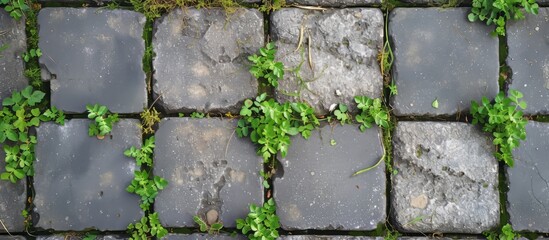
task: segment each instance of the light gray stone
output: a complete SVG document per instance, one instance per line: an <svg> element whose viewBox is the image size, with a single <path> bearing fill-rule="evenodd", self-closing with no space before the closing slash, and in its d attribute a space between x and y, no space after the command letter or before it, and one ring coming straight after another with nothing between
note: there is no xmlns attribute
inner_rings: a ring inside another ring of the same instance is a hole
<svg viewBox="0 0 549 240"><path fill-rule="evenodd" d="M7 97L10 97L13 91L21 91L28 83L27 79L24 76L24 62L21 56L25 53L27 47L26 42L25 23L24 18L18 21L13 19L3 8L0 8L0 82L1 86L0 91L0 101Z"/></svg>
<svg viewBox="0 0 549 240"><path fill-rule="evenodd" d="M394 166L399 173L392 177L392 189L391 193L392 211L397 228L406 232L421 232L426 233L435 232L474 233L478 234L497 226L499 222L498 163L493 155L495 150L490 137L475 126L464 123L448 122L398 122L393 137L394 159Z"/></svg>
<svg viewBox="0 0 549 240"><path fill-rule="evenodd" d="M512 79L510 88L520 91L524 94L524 100L528 103L528 107L524 112L527 114L549 114L549 8L540 8L538 15L526 14L525 20L515 21L510 21L507 25L507 41L509 52L507 62L512 71Z"/></svg>
<svg viewBox="0 0 549 240"><path fill-rule="evenodd" d="M498 38L490 35L494 28L483 23L470 23L467 18L470 8L454 8L450 9L436 8L398 8L391 11L389 22L390 36L395 59L392 70L394 82L398 89L398 95L392 97L391 101L396 116L433 116L458 114L462 112L467 113L472 100L479 101L485 96L491 99L499 92L498 76L499 78ZM438 108L433 108L432 103L438 100Z"/></svg>
<svg viewBox="0 0 549 240"><path fill-rule="evenodd" d="M10 233L13 232L21 232L25 231L24 220L20 212L25 209L27 195L26 190L26 179L23 179L14 184L8 181L0 180L0 219ZM0 144L0 173L5 172L5 153L3 149L3 144ZM0 233L6 232L3 226L0 226Z"/></svg>
<svg viewBox="0 0 549 240"><path fill-rule="evenodd" d="M36 239L39 240L81 240L87 235L85 234L83 235L78 236L72 235L59 235L41 236L37 236ZM121 236L115 235L96 235L94 240L122 240L129 239L129 238Z"/></svg>
<svg viewBox="0 0 549 240"><path fill-rule="evenodd" d="M112 137L108 136L102 140L88 136L88 128L90 121L82 119L74 119L65 122L64 127L51 122L42 123L37 130L37 137L34 185L36 193L34 200L35 212L38 216L36 227L43 229L54 229L58 231L81 230L92 228L102 231L113 230L122 231L126 229L129 223L137 222L143 214L139 206L139 196L126 192L126 188L134 177L134 171L138 170L134 159L125 157L123 152L132 146L141 147L142 141L138 120L123 119L113 126Z"/></svg>
<svg viewBox="0 0 549 240"><path fill-rule="evenodd" d="M112 10L93 8L43 8L38 15L39 33L40 38L39 46L44 54L39 58L42 72L42 79L50 81L51 97L51 103L66 112L73 113L81 113L86 111L86 104L96 104L106 105L112 112L121 113L137 113L142 111L147 103L147 94L145 78L142 63L145 47L142 35L146 17L139 13L126 10Z"/></svg>
<svg viewBox="0 0 549 240"><path fill-rule="evenodd" d="M318 6L335 7L342 8L347 7L368 6L377 5L381 4L381 0L288 0L286 1L288 4L309 5Z"/></svg>
<svg viewBox="0 0 549 240"><path fill-rule="evenodd" d="M508 178L509 190L507 194L507 206L510 217L510 222L515 230L519 231L540 232L549 232L549 162L546 160L549 155L549 123L534 122L530 121L526 127L527 137L525 141L521 142L521 146L516 149L513 154L514 158L514 167L507 167L506 169Z"/></svg>
<svg viewBox="0 0 549 240"><path fill-rule="evenodd" d="M159 213L160 220L165 227L196 227L193 216L198 215L205 219L205 215L209 210L214 209L219 213L219 219L225 227L234 228L236 219L247 217L249 204L262 205L263 201L263 189L258 172L263 169L262 160L256 153L254 145L247 139L240 139L234 132L237 122L233 120L225 120L210 118L202 119L180 118L168 118L162 120L156 134L156 143L154 167L154 174L168 180L169 184L158 196L155 203L155 211Z"/></svg>
<svg viewBox="0 0 549 240"><path fill-rule="evenodd" d="M290 235L286 236L282 236L277 239L282 240L383 240L383 237L379 237L353 236L346 236L326 235Z"/></svg>
<svg viewBox="0 0 549 240"><path fill-rule="evenodd" d="M217 234L213 235L207 234L200 234L194 233L196 234L189 234L191 235L183 234L169 234L161 239L166 240L240 240L249 239L242 235L237 235L234 237L231 236L226 234Z"/></svg>
<svg viewBox="0 0 549 240"><path fill-rule="evenodd" d="M385 167L383 162L377 167L366 173L354 177L350 176L358 170L375 165L383 154L380 131L377 127L360 132L357 125L349 125L332 127L328 125L312 133L311 137L307 140L299 136L292 137L292 144L285 158L279 157L282 167L282 176L274 179L274 196L277 206L277 214L280 218L281 227L287 230L301 229L330 230L373 230L386 219L386 188ZM331 143L332 139L336 141L335 147Z"/></svg>
<svg viewBox="0 0 549 240"><path fill-rule="evenodd" d="M237 9L235 13L228 15L219 8L205 9L198 9L191 8L184 11L177 9L156 21L153 42L154 49L156 56L153 61L154 72L154 92L156 96L160 96L159 102L167 112L192 111L239 111L241 102L257 95L258 87L257 81L249 72L250 63L247 58L250 54L255 54L264 43L263 15L255 9Z"/></svg>
<svg viewBox="0 0 549 240"><path fill-rule="evenodd" d="M299 100L293 95L300 94L303 99L314 107L316 115L324 115L328 113L331 105L341 103L348 105L351 111L355 111L354 96L364 95L374 98L381 97L383 83L377 58L383 42L383 16L379 9L354 8L350 9L336 9L324 11L315 11L292 8L275 11L271 17L271 35L278 48L276 59L283 62L286 68L292 69L298 67L301 63L300 77L287 71L276 92L276 98L282 102ZM303 27L303 37L301 50L295 51L299 42L301 27ZM311 62L309 62L309 44L311 51Z"/></svg>

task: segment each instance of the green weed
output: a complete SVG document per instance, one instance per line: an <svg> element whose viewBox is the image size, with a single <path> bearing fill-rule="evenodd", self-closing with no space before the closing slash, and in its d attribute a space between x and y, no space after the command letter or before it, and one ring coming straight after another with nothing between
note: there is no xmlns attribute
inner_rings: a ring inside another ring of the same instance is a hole
<svg viewBox="0 0 549 240"><path fill-rule="evenodd" d="M484 232L483 234L486 236L487 240L511 240L520 238L520 234L515 233L510 224L505 224L502 228L499 234L498 233L494 231Z"/></svg>
<svg viewBox="0 0 549 240"><path fill-rule="evenodd" d="M140 114L141 120L141 130L142 128L144 134L153 134L154 132L154 128L153 130L154 125L160 122L160 114L153 106L152 108L146 109Z"/></svg>
<svg viewBox="0 0 549 240"><path fill-rule="evenodd" d="M495 33L502 36L505 36L505 29L506 21L512 19L517 20L524 19L524 14L521 8L522 6L527 13L537 14L539 7L535 0L473 0L473 3L471 11L468 16L469 21L474 22L478 20L485 21L487 25L495 24L496 28Z"/></svg>
<svg viewBox="0 0 549 240"><path fill-rule="evenodd" d="M341 124L342 125L346 124L351 123L352 117L348 112L348 107L344 104L339 104L338 107L338 109L334 110L334 112L333 113L336 118Z"/></svg>
<svg viewBox="0 0 549 240"><path fill-rule="evenodd" d="M249 239L254 240L267 240L276 239L279 237L278 228L280 227L279 220L278 216L276 216L276 206L274 200L271 198L261 207L256 206L253 204L250 205L250 211L246 219L236 219L237 229L241 230L242 234L247 235Z"/></svg>
<svg viewBox="0 0 549 240"><path fill-rule="evenodd" d="M260 48L260 55L254 55L247 57L253 64L250 70L251 74L258 79L262 78L266 80L272 86L276 88L278 85L278 81L283 78L284 74L284 67L283 63L275 61L275 57L276 51L274 43L268 43L265 48Z"/></svg>
<svg viewBox="0 0 549 240"><path fill-rule="evenodd" d="M25 62L29 62L31 59L40 57L42 54L41 50L39 48L33 49L35 48L28 50L27 52L23 53L23 59Z"/></svg>
<svg viewBox="0 0 549 240"><path fill-rule="evenodd" d="M259 8L258 10L265 13L270 13L270 12L278 10L287 5L285 0L262 0L262 4L263 3Z"/></svg>
<svg viewBox="0 0 549 240"><path fill-rule="evenodd" d="M149 19L154 19L159 18L162 14L170 11L174 9L179 8L194 7L198 9L202 8L219 7L223 8L227 14L231 14L235 12L237 8L241 6L233 0L130 0L130 2L134 7L135 10L142 13Z"/></svg>
<svg viewBox="0 0 549 240"><path fill-rule="evenodd" d="M90 123L88 132L90 136L96 136L100 139L103 139L105 135L109 134L112 130L113 124L119 121L118 114L114 114L110 113L107 107L97 104L93 105L88 105L86 106L88 113L88 118L94 120Z"/></svg>
<svg viewBox="0 0 549 240"><path fill-rule="evenodd" d="M206 223L203 219L198 216L194 216L193 219L199 226L199 230L202 232L206 232L209 234L217 234L223 228L223 224L219 222L213 223L211 226Z"/></svg>
<svg viewBox="0 0 549 240"><path fill-rule="evenodd" d="M205 114L204 113L196 112L192 112L190 116L191 118L200 119L201 119L205 117Z"/></svg>
<svg viewBox="0 0 549 240"><path fill-rule="evenodd" d="M25 0L0 0L0 6L3 6L4 10L9 13L12 18L16 20L18 20L25 15L25 13L31 8L27 4Z"/></svg>

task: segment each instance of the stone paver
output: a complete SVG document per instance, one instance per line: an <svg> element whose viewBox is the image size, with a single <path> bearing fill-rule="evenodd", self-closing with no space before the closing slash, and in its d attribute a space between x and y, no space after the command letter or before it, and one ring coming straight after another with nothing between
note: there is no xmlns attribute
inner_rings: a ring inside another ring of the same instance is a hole
<svg viewBox="0 0 549 240"><path fill-rule="evenodd" d="M0 34L0 60L0 83L2 87L0 89L0 101L7 97L11 96L12 92L22 90L28 83L27 79L24 76L24 63L21 56L26 50L26 42L25 23L24 19L17 21L11 18L9 14L2 8L0 8Z"/></svg>
<svg viewBox="0 0 549 240"><path fill-rule="evenodd" d="M50 236L37 236L36 239L39 240L82 240L85 235L84 236L80 236L60 235L52 235ZM94 240L120 240L129 239L127 238L122 236L114 235L96 235Z"/></svg>
<svg viewBox="0 0 549 240"><path fill-rule="evenodd" d="M15 236L4 235L6 236L0 235L0 240L24 240L27 238L24 236L16 236L14 235Z"/></svg>
<svg viewBox="0 0 549 240"><path fill-rule="evenodd" d="M507 62L512 70L512 83L509 88L518 90L524 94L524 100L528 103L528 107L524 112L527 114L549 114L549 8L540 8L538 15L526 14L525 20L515 21L510 21L507 27L507 39L509 51Z"/></svg>
<svg viewBox="0 0 549 240"><path fill-rule="evenodd" d="M318 6L337 7L341 8L345 7L362 6L368 6L377 5L381 4L381 0L287 0L286 2L289 4L307 5Z"/></svg>
<svg viewBox="0 0 549 240"><path fill-rule="evenodd" d="M27 195L26 192L26 178L14 184L8 181L0 180L0 219L3 223L9 232L23 232L25 229L23 224L24 220L21 215L21 211L26 208L25 207ZM5 154L4 150L0 150L0 173L5 172ZM0 226L0 233L6 232L5 231L4 227ZM3 145L0 144L0 148L3 149Z"/></svg>
<svg viewBox="0 0 549 240"><path fill-rule="evenodd" d="M282 236L277 239L282 240L383 240L383 237L368 237L356 236L358 237L350 236L345 236L325 235L290 235L286 236Z"/></svg>
<svg viewBox="0 0 549 240"><path fill-rule="evenodd" d="M159 102L167 112L190 111L239 111L241 102L247 98L256 97L258 86L257 80L249 72L250 63L247 59L248 55L255 54L264 44L264 34L263 17L261 13L254 9L238 9L235 13L228 16L219 8L198 10L191 8L184 11L180 9L173 11L156 22L153 43L156 56L153 62L154 70L154 92L156 96L160 96Z"/></svg>
<svg viewBox="0 0 549 240"><path fill-rule="evenodd" d="M144 52L144 42L142 34L146 18L141 13L125 10L111 10L92 8L46 8L41 10L38 16L39 32L40 39L39 46L43 53L39 60L42 68L42 79L50 81L51 97L51 103L64 111L71 113L84 113L86 104L99 104L106 105L111 111L119 113L134 113L141 112L147 103L145 76L142 66L142 60Z"/></svg>
<svg viewBox="0 0 549 240"><path fill-rule="evenodd" d="M249 204L263 205L263 190L258 172L263 169L262 160L256 153L255 146L247 139L239 139L234 132L236 121L215 119L167 118L162 121L156 134L156 141L154 174L168 180L170 185L158 194L155 204L155 211L159 212L159 216L163 225L167 227L195 227L193 216L198 214L204 217L207 212L214 211L218 214L225 227L235 227L236 218L245 218L249 210Z"/></svg>
<svg viewBox="0 0 549 240"><path fill-rule="evenodd" d="M301 63L300 78L287 71L276 92L276 98L282 102L299 99L293 95L301 93L301 97L313 106L317 115L327 114L331 105L341 103L347 104L352 112L355 107L353 97L359 95L364 95L374 98L381 96L383 84L377 57L383 43L383 17L380 9L367 9L363 8L341 9L322 11L312 11L294 8L275 11L271 17L271 35L278 48L277 59L283 62L286 68L297 68ZM299 42L301 27L303 27L302 51L295 51ZM309 44L311 51L310 55L313 62L309 62Z"/></svg>
<svg viewBox="0 0 549 240"><path fill-rule="evenodd" d="M493 155L495 149L490 138L475 126L464 123L438 122L398 122L393 136L394 156L394 166L399 172L392 177L392 187L391 196L393 216L397 226L400 230L408 232L423 232L480 233L496 226L499 222L498 164Z"/></svg>
<svg viewBox="0 0 549 240"><path fill-rule="evenodd" d="M511 168L507 167L509 190L507 194L507 206L510 217L510 221L514 229L520 231L545 232L549 232L549 162L546 160L549 153L549 123L543 123L530 121L526 127L527 135L527 139L521 143L521 146L514 151L515 166Z"/></svg>
<svg viewBox="0 0 549 240"><path fill-rule="evenodd" d="M213 235L207 234L189 234L191 235L183 234L169 234L161 239L166 240L242 240L249 239L242 235L237 235L234 237L229 235L223 234L217 234Z"/></svg>
<svg viewBox="0 0 549 240"><path fill-rule="evenodd" d="M386 191L385 168L383 163L376 168L366 173L354 177L350 176L360 169L374 165L383 154L380 134L378 128L372 128L363 133L359 131L358 126L354 125L338 126L333 127L329 126L322 127L320 131L314 131L310 139L306 140L300 136L293 137L292 142L286 158L279 157L283 167L283 176L274 180L274 198L277 204L277 211L282 227L287 230L300 229L333 230L374 230L386 217ZM333 138L337 142L333 147L330 142Z"/></svg>
<svg viewBox="0 0 549 240"><path fill-rule="evenodd" d="M472 100L480 101L483 95L493 99L499 90L498 81L499 70L498 49L498 38L490 36L494 27L489 27L482 23L469 23L467 18L470 8L454 8L450 9L434 8L397 8L392 11L389 20L390 37L393 43L392 48L395 59L393 67L393 77L398 90L398 95L392 97L392 105L397 116L425 116L452 115L461 112L467 113ZM439 104L438 109L431 106L436 99Z"/></svg>
<svg viewBox="0 0 549 240"><path fill-rule="evenodd" d="M50 122L44 123L37 129L37 138L34 185L36 193L34 201L35 211L38 215L36 227L44 229L67 230L83 230L89 228L94 228L102 231L109 230L124 231L128 224L139 220L142 215L139 205L139 197L125 190L133 178L136 167L134 160L123 155L124 151L132 146L140 147L142 142L141 132L138 126L139 120L124 119L114 125L111 138L107 136L102 140L88 136L88 128L90 121L81 119L67 120L63 127Z"/></svg>

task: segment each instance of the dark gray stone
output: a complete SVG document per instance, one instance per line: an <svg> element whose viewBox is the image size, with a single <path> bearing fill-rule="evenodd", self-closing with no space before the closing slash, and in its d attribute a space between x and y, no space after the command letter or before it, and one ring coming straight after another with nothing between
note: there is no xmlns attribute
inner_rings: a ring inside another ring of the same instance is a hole
<svg viewBox="0 0 549 240"><path fill-rule="evenodd" d="M512 71L512 83L509 88L518 90L524 94L524 100L528 103L528 107L524 112L527 114L549 114L549 13L549 8L540 8L538 15L526 14L525 20L515 21L509 21L507 28L507 39L509 50L507 62Z"/></svg>
<svg viewBox="0 0 549 240"><path fill-rule="evenodd" d="M78 236L72 235L59 235L43 236L39 236L35 238L38 240L81 240L87 235L82 235ZM129 238L121 236L115 235L96 235L95 239L93 240L122 240L129 239Z"/></svg>
<svg viewBox="0 0 549 240"><path fill-rule="evenodd" d="M394 166L399 173L392 177L392 212L397 228L406 232L425 232L480 233L497 226L499 221L498 164L493 154L495 150L490 137L475 126L464 123L448 122L398 122L393 136L394 158Z"/></svg>
<svg viewBox="0 0 549 240"><path fill-rule="evenodd" d="M134 113L141 112L147 103L147 94L145 78L145 74L142 68L142 60L144 53L144 42L142 35L146 17L139 13L126 10L112 10L93 8L46 8L41 10L38 16L39 32L40 39L39 46L43 53L39 60L41 65L43 79L50 82L52 104L69 113L84 113L86 104L99 104L106 105L111 111L119 113Z"/></svg>
<svg viewBox="0 0 549 240"><path fill-rule="evenodd" d="M323 11L313 11L294 8L289 8L273 12L271 19L271 35L278 48L277 59L285 64L286 68L295 68L302 63L300 72L301 78L304 82L300 84L301 80L294 74L287 71L276 92L276 98L281 102L298 100L300 98L291 95L301 94L302 99L311 104L315 109L316 114L321 115L327 114L331 105L341 103L348 105L351 111L355 110L354 97L358 95L364 95L374 98L381 97L383 83L377 58L383 42L383 16L379 9L354 8L350 9L339 9ZM303 31L302 52L296 49L298 45L302 25ZM310 44L312 65L309 61L309 35L311 40Z"/></svg>
<svg viewBox="0 0 549 240"><path fill-rule="evenodd" d="M535 122L531 121L526 125L527 139L513 152L515 165L511 168L506 168L508 177L509 190L507 194L507 206L510 217L510 221L514 230L520 231L543 232L549 232L549 162L546 160L549 155L549 143L547 140L549 137L549 123Z"/></svg>
<svg viewBox="0 0 549 240"><path fill-rule="evenodd" d="M14 184L8 181L0 180L0 220L5 226L10 233L15 232L22 232L25 230L24 219L21 214L25 207L27 195L26 192L26 179L23 179ZM3 144L0 144L0 173L5 172L5 153L3 149ZM3 226L0 223L0 233L6 232Z"/></svg>
<svg viewBox="0 0 549 240"><path fill-rule="evenodd" d="M422 115L431 116L459 114L461 112L467 112L472 100L480 101L484 95L489 98L495 97L499 90L498 78L499 74L498 45L498 38L490 35L494 28L481 23L470 23L467 18L470 8L454 8L450 9L436 8L397 8L391 12L389 23L390 34L395 61L392 69L395 84L398 88L398 95L392 97L391 103L397 116L417 116ZM439 105L438 109L431 105L436 99Z"/></svg>
<svg viewBox="0 0 549 240"><path fill-rule="evenodd" d="M167 118L162 121L156 134L156 141L154 174L168 180L170 185L158 194L155 204L155 210L159 215L162 224L167 227L191 227L196 226L193 220L193 215L200 215L203 219L209 210L216 210L219 214L219 220L227 227L235 227L237 218L245 219L249 210L249 204L263 205L263 190L258 172L263 169L262 160L256 153L254 145L247 139L239 139L234 132L236 121L209 118L205 119L175 118Z"/></svg>
<svg viewBox="0 0 549 240"><path fill-rule="evenodd" d="M15 236L3 235L5 236L1 235L0 236L0 240L24 240L27 238L24 236L17 236L13 235Z"/></svg>
<svg viewBox="0 0 549 240"><path fill-rule="evenodd" d="M381 0L288 0L286 1L288 4L309 5L318 6L335 7L342 8L346 7L367 6L377 5L381 4Z"/></svg>
<svg viewBox="0 0 549 240"><path fill-rule="evenodd" d="M5 49L0 51L0 82L1 86L0 91L0 101L7 97L11 96L12 92L22 90L28 83L27 79L24 76L24 62L21 56L25 53L27 47L26 42L25 23L24 19L17 21L10 17L9 13L0 8L0 49Z"/></svg>
<svg viewBox="0 0 549 240"><path fill-rule="evenodd" d="M283 168L283 176L274 180L274 198L277 204L277 211L282 227L287 230L300 229L331 230L373 230L386 219L386 191L385 168L384 163L366 173L354 177L350 175L359 170L376 164L383 154L380 131L377 127L360 132L357 125L338 126L333 127L327 125L312 133L310 139L306 140L300 136L293 137L292 142L286 158L279 157ZM332 139L336 141L335 147L330 144Z"/></svg>
<svg viewBox="0 0 549 240"><path fill-rule="evenodd" d="M160 96L159 102L167 112L190 111L227 111L238 112L242 101L257 95L258 85L257 81L249 72L250 63L247 59L249 55L254 54L264 45L263 15L255 9L237 9L235 13L228 15L219 8L205 9L198 9L191 8L184 11L177 9L156 21L153 43L156 56L153 61L154 72L154 92L156 96Z"/></svg>
<svg viewBox="0 0 549 240"><path fill-rule="evenodd" d="M277 239L282 240L382 240L385 238L381 237L369 237L363 236L365 237L359 236L345 236L325 235L289 235L287 236L282 236Z"/></svg>
<svg viewBox="0 0 549 240"><path fill-rule="evenodd" d="M238 235L234 237L224 234L217 234L213 235L207 234L189 234L191 235L183 234L169 234L161 239L166 240L240 240L249 239L242 235Z"/></svg>
<svg viewBox="0 0 549 240"><path fill-rule="evenodd" d="M469 6L472 2L472 0L399 0L399 2L407 3L412 4L415 6L441 6L445 8L451 7L455 7L464 4L469 4Z"/></svg>
<svg viewBox="0 0 549 240"><path fill-rule="evenodd" d="M37 129L37 137L34 185L36 193L34 200L35 208L35 213L39 215L36 227L44 229L54 229L60 231L75 230L75 231L93 228L103 231L110 230L125 230L128 224L139 220L143 214L139 207L139 197L125 190L133 178L136 167L135 160L124 156L123 152L132 146L140 147L142 142L141 133L138 120L123 119L113 125L112 138L108 136L102 140L88 136L88 128L90 121L82 119L67 120L63 127L50 122L44 123Z"/></svg>

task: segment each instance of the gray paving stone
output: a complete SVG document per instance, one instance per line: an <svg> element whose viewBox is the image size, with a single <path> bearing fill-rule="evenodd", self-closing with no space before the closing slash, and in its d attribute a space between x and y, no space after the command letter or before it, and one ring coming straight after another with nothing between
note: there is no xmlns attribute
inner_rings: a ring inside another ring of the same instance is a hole
<svg viewBox="0 0 549 240"><path fill-rule="evenodd" d="M392 47L395 59L393 67L393 77L398 89L398 95L394 96L391 101L394 108L394 113L399 116L416 116L423 115L427 116L452 115L461 112L467 113L472 100L480 101L483 95L492 98L499 92L498 78L499 74L498 45L498 38L490 36L493 28L480 23L471 24L467 19L470 8L454 8L450 9L434 8L397 8L392 11L389 20L390 37L392 41ZM439 104L438 109L432 107L432 103L436 98Z"/></svg>
<svg viewBox="0 0 549 240"><path fill-rule="evenodd" d="M472 2L472 0L399 0L399 2L407 3L412 4L415 6L427 6L431 7L433 6L452 7L464 4L469 4L469 6Z"/></svg>
<svg viewBox="0 0 549 240"><path fill-rule="evenodd" d="M352 236L345 236L325 235L290 235L286 236L282 236L277 239L282 240L383 240L383 237L368 237L356 236L358 237Z"/></svg>
<svg viewBox="0 0 549 240"><path fill-rule="evenodd" d="M549 114L549 8L540 8L538 15L526 14L526 19L518 21L510 21L507 27L507 35L509 51L507 62L512 70L512 83L509 88L518 90L524 94L524 100L528 103L528 107L524 112L527 114Z"/></svg>
<svg viewBox="0 0 549 240"><path fill-rule="evenodd" d="M28 84L28 80L24 76L24 63L21 57L26 50L27 47L26 42L25 23L24 19L17 21L10 17L9 13L0 8L0 49L5 49L0 51L0 82L1 86L0 91L0 101L7 97L11 96L12 92L21 90Z"/></svg>
<svg viewBox="0 0 549 240"><path fill-rule="evenodd" d="M0 236L0 240L24 240L27 238L24 236L17 236L13 235L15 236L3 235L5 236L1 235Z"/></svg>
<svg viewBox="0 0 549 240"><path fill-rule="evenodd" d="M514 229L520 231L543 232L549 232L549 162L546 160L549 153L549 123L543 123L530 121L526 126L527 138L514 152L515 165L511 168L506 168L507 172L509 188L507 195L507 206L510 217L510 221Z"/></svg>
<svg viewBox="0 0 549 240"><path fill-rule="evenodd" d="M383 30L383 16L379 9L354 8L350 9L339 9L323 11L313 11L294 8L288 8L273 12L271 19L271 35L278 48L277 59L285 64L285 68L297 68L302 62L300 74L304 82L300 84L301 80L293 74L287 72L283 80L279 81L279 86L276 92L276 98L282 102L299 99L293 95L300 93L303 99L308 102L315 108L316 114L321 115L327 114L331 104L343 103L348 105L353 112L355 106L353 98L358 95L364 95L374 98L380 97L383 84L379 66L377 60L377 56L382 46ZM295 51L298 45L302 25L303 31L302 51ZM311 40L310 44L312 65L309 61L309 35Z"/></svg>
<svg viewBox="0 0 549 240"><path fill-rule="evenodd" d="M447 122L398 122L393 136L394 158L394 165L399 174L392 176L392 189L391 193L392 211L396 225L401 231L410 232L423 232L480 233L498 225L499 221L498 164L493 155L495 149L489 136L476 127L465 123Z"/></svg>
<svg viewBox="0 0 549 240"><path fill-rule="evenodd" d="M191 235L183 234L169 234L161 239L166 240L238 240L243 239L241 240L247 239L246 237L242 235L238 235L234 237L224 234L218 234L214 235L206 234L189 234Z"/></svg>
<svg viewBox="0 0 549 240"><path fill-rule="evenodd" d="M37 240L81 240L86 236L85 234L80 236L68 235L60 235L40 236L36 237ZM120 240L129 239L129 238L117 235L96 235L95 240Z"/></svg>
<svg viewBox="0 0 549 240"><path fill-rule="evenodd" d="M25 230L24 223L24 219L21 215L21 211L26 208L25 207L27 195L26 192L26 178L14 184L8 181L0 181L0 219L5 225L9 232L22 232ZM0 173L5 172L5 152L1 149L3 149L3 144L0 144ZM4 227L0 226L0 233L6 232Z"/></svg>
<svg viewBox="0 0 549 240"><path fill-rule="evenodd" d="M217 211L220 221L227 227L235 227L237 218L245 218L249 210L249 204L263 205L263 190L258 172L263 169L262 160L256 153L255 146L247 139L239 139L234 132L236 121L232 120L223 120L211 118L203 119L177 118L163 119L156 134L156 141L154 174L168 180L170 185L158 194L155 204L155 211L159 213L160 220L165 227L195 227L193 216L198 214L203 217L209 211Z"/></svg>
<svg viewBox="0 0 549 240"><path fill-rule="evenodd" d="M39 58L42 72L42 79L50 81L51 97L52 104L69 113L84 113L86 104L99 104L106 105L111 111L119 113L134 113L141 112L147 103L145 76L142 66L142 60L144 53L144 42L142 34L146 18L141 13L125 10L112 10L93 8L43 8L38 15L39 33L40 38L39 46L44 54Z"/></svg>
<svg viewBox="0 0 549 240"><path fill-rule="evenodd" d="M367 6L377 5L381 4L381 0L288 0L286 1L288 4L309 5L318 6L335 7L342 8L346 7Z"/></svg>
<svg viewBox="0 0 549 240"><path fill-rule="evenodd" d="M114 125L112 133L112 138L108 137L102 140L88 136L89 121L82 119L67 120L63 127L51 122L43 123L37 130L37 137L34 185L36 193L34 201L35 206L35 212L39 217L35 226L44 229L54 229L60 231L72 230L76 231L91 228L103 231L110 230L125 230L128 224L139 220L142 215L139 205L139 199L137 195L126 192L126 188L130 183L137 168L133 159L124 156L123 152L132 146L140 147L142 142L141 133L138 120L123 119Z"/></svg>
<svg viewBox="0 0 549 240"><path fill-rule="evenodd" d="M375 127L364 132L360 132L357 125L338 126L333 127L329 126L322 127L320 131L314 131L310 139L306 140L299 136L292 138L292 143L286 158L279 158L283 167L283 176L274 180L274 198L277 204L277 211L282 227L287 230L302 229L329 230L373 230L386 219L386 188L385 167L383 163L376 168L366 173L354 177L350 175L359 170L374 165L383 154L379 129ZM333 147L330 142L333 138L337 142Z"/></svg>
<svg viewBox="0 0 549 240"><path fill-rule="evenodd" d="M254 9L238 9L235 13L228 16L220 8L200 9L191 8L184 11L178 9L156 21L153 42L154 49L156 56L153 61L154 72L154 92L156 96L160 96L159 102L167 112L190 111L229 111L236 112L240 110L240 103L246 99L257 96L258 85L257 81L249 72L250 63L247 59L249 55L254 54L264 45L264 34L263 17L261 13Z"/></svg>

